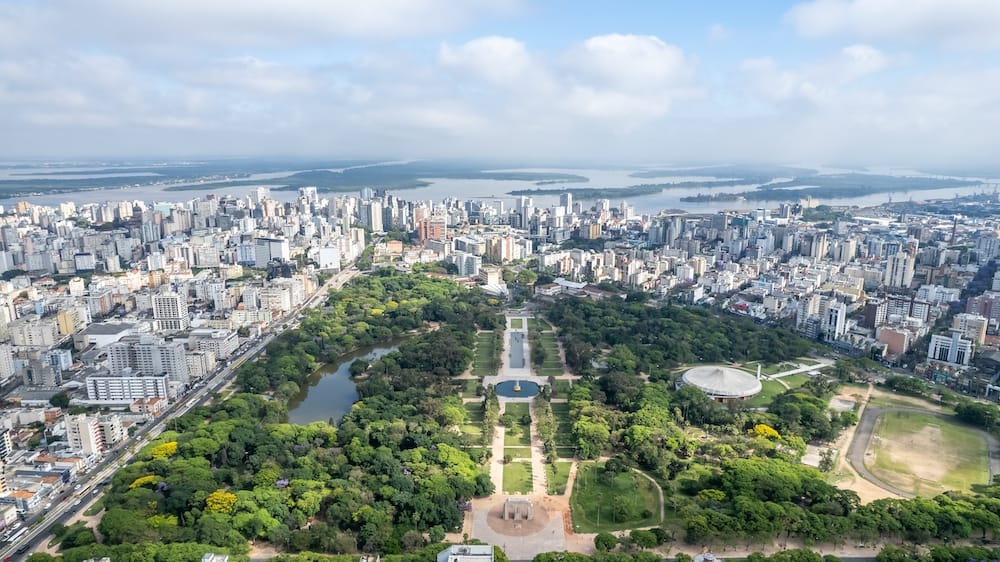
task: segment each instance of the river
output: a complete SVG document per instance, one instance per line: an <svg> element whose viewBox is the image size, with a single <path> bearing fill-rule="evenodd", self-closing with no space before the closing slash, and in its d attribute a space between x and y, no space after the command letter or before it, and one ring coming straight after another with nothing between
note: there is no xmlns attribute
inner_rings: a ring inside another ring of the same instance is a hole
<svg viewBox="0 0 1000 562"><path fill-rule="evenodd" d="M306 424L316 421L327 421L332 418L337 422L347 413L359 397L355 383L350 377L349 367L357 358L372 361L398 348L398 341L380 346L363 348L341 357L338 363L329 363L322 366L310 376L308 386L301 389L298 395L288 401L288 422L298 424Z"/></svg>
<svg viewBox="0 0 1000 562"><path fill-rule="evenodd" d="M28 197L0 199L0 205L11 206L18 200L27 199L34 204L54 207L68 200L80 204L127 200L139 200L149 202L183 202L205 197L210 194L228 194L244 197L255 191L258 186L225 187L221 188L208 186L203 189L183 191L166 191L167 185L145 185L136 187L81 191L71 193L45 194ZM413 189L391 190L392 194L409 201L440 201L448 197L496 199L504 202L506 210L512 207L515 197L506 195L511 190L540 188L534 181L478 179L424 178L431 185ZM740 191L738 187L731 186L714 190L703 188L666 189L659 193L625 198L638 214L654 214L665 209L677 209L692 213L709 213L723 210L744 211L761 207L778 208L780 201L756 201L682 202L680 198L701 193ZM675 183L685 181L729 178L685 175L685 171L679 169L677 176L650 179L631 177L632 169L546 169L514 170L577 174L589 178L587 182L571 182L542 186L546 189L577 187L617 188L646 183ZM814 203L853 206L871 206L893 201L944 199L978 193L993 189L980 186L928 190L900 191L845 198L813 198ZM539 208L558 204L558 195L533 196L534 207ZM282 203L297 198L297 191L276 191L273 186L262 186L272 188L271 196ZM250 175L250 179L275 179L295 172L291 170L287 172L276 172ZM338 195L358 195L357 190L344 193L323 193L324 198ZM611 204L617 207L622 200L611 198Z"/></svg>

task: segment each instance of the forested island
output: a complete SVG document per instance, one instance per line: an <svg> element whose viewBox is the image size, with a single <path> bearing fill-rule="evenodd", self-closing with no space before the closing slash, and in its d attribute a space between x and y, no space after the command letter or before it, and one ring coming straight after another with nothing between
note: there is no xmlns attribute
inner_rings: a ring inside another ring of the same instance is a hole
<svg viewBox="0 0 1000 562"><path fill-rule="evenodd" d="M659 193L671 184L644 184L618 188L583 188L577 187L557 189L522 189L509 191L508 195L521 196L552 196L564 193L569 193L578 198L588 200L592 199L632 197Z"/></svg>
<svg viewBox="0 0 1000 562"><path fill-rule="evenodd" d="M754 190L741 192L702 194L680 198L684 202L709 202L745 200L760 201L793 201L809 197L830 199L858 197L880 193L917 191L974 186L981 182L949 178L913 177L891 176L853 173L845 174L816 175L760 185Z"/></svg>

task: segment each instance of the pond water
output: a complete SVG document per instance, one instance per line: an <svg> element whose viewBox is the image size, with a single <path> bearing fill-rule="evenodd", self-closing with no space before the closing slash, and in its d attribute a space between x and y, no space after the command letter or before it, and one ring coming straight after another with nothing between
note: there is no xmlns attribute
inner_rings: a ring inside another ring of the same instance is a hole
<svg viewBox="0 0 1000 562"><path fill-rule="evenodd" d="M540 388L538 384L532 381L504 381L495 385L495 390L499 396L514 398L528 398L533 397L539 393ZM515 387L519 387L519 390L515 390Z"/></svg>
<svg viewBox="0 0 1000 562"><path fill-rule="evenodd" d="M333 418L337 423L359 398L355 383L350 377L349 369L352 362L358 359L373 361L398 348L398 344L385 344L381 346L365 348L341 357L338 363L326 363L310 376L309 385L302 389L298 395L288 401L288 422L298 424L307 424L314 421L327 421Z"/></svg>

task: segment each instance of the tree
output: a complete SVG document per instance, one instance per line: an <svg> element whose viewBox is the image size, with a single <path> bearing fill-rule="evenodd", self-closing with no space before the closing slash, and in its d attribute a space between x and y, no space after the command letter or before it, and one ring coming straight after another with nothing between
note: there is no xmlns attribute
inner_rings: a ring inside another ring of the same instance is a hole
<svg viewBox="0 0 1000 562"><path fill-rule="evenodd" d="M607 552L615 548L618 543L617 537L611 533L605 532L600 532L595 537L594 542L596 550L603 552Z"/></svg>
<svg viewBox="0 0 1000 562"><path fill-rule="evenodd" d="M630 537L636 545L643 549L648 549L655 548L658 544L657 536L653 532L646 530L632 530L630 533Z"/></svg>
<svg viewBox="0 0 1000 562"><path fill-rule="evenodd" d="M221 489L213 492L207 497L205 503L207 512L212 513L216 513L227 514L232 512L238 497L234 494Z"/></svg>
<svg viewBox="0 0 1000 562"><path fill-rule="evenodd" d="M60 408L68 408L70 404L70 399L69 395L65 392L62 391L55 394L51 397L49 401L52 406Z"/></svg>

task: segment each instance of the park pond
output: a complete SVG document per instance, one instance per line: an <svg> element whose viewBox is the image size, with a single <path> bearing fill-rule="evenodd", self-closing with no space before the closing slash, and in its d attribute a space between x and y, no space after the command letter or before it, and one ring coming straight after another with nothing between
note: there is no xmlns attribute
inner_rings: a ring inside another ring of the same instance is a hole
<svg viewBox="0 0 1000 562"><path fill-rule="evenodd" d="M325 364L310 376L308 386L302 388L298 395L288 401L288 422L298 424L306 424L316 421L328 421L332 418L336 423L346 414L359 397L355 383L350 377L350 365L357 359L372 361L398 349L398 341L379 346L364 348L342 356L338 362Z"/></svg>

